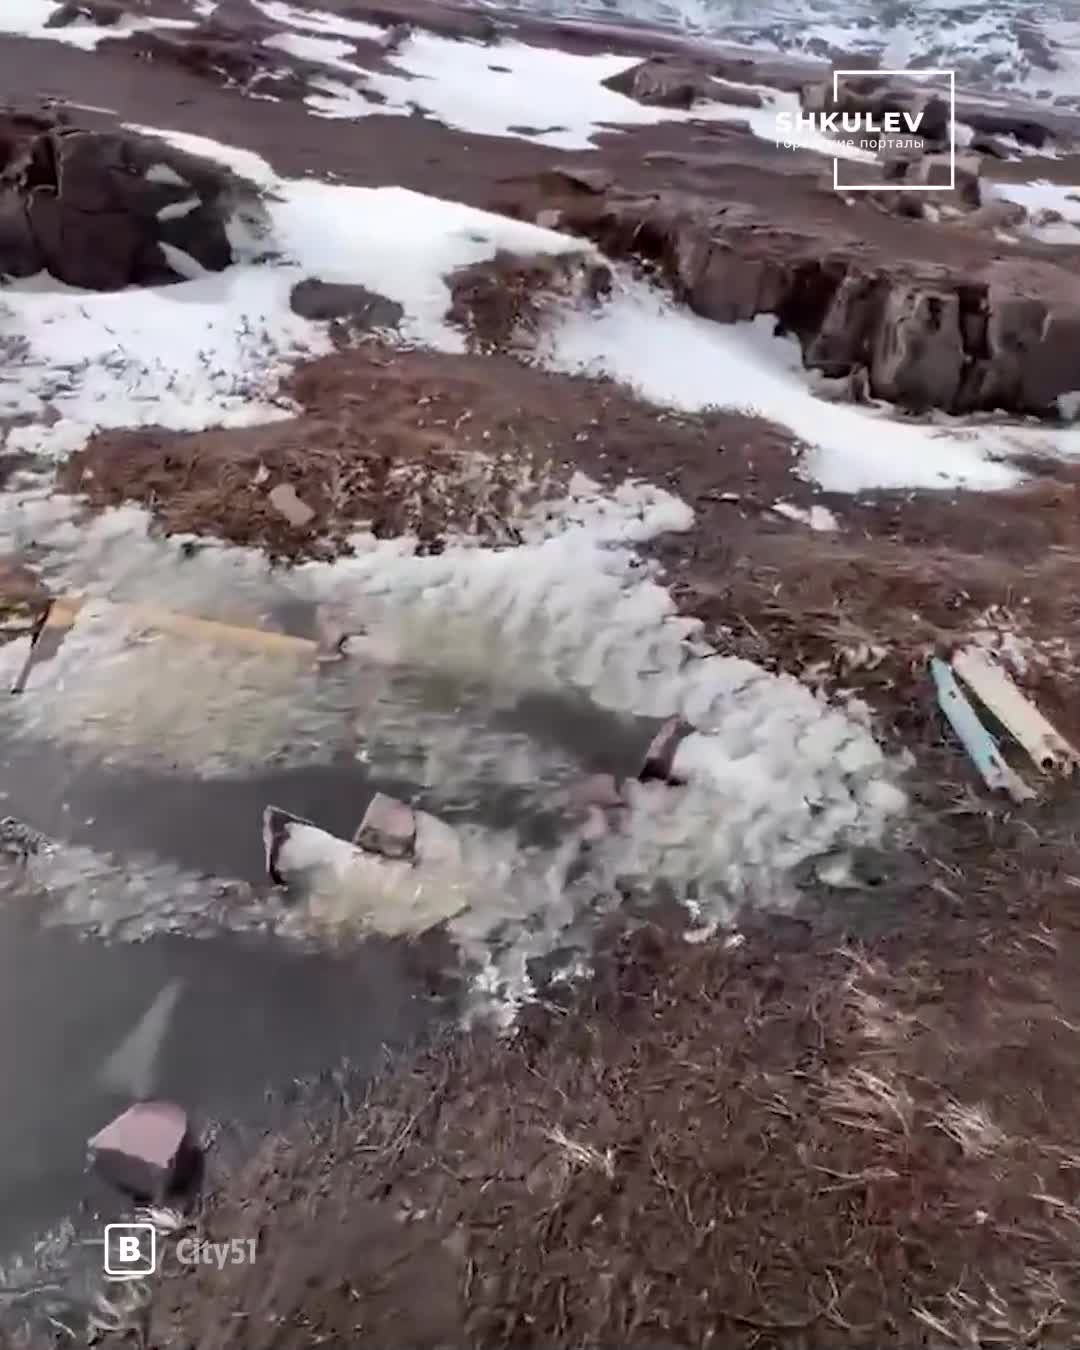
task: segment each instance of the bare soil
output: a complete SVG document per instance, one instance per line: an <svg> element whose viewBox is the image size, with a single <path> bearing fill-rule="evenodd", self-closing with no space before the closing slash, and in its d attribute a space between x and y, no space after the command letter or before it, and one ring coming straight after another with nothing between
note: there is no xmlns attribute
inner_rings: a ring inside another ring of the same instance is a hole
<svg viewBox="0 0 1080 1350"><path fill-rule="evenodd" d="M449 530L494 543L515 542L514 516L541 496L560 491L575 468L625 478L628 473L669 480L705 473L713 487L746 479L749 459L774 487L789 483L794 451L786 431L760 420L723 412L687 418L663 413L613 384L546 373L502 355L476 356L402 350L373 341L299 368L283 388L303 409L295 420L242 429L219 429L193 434L153 429L99 433L63 467L61 485L101 507L132 501L145 505L169 532L212 534L242 544L258 544L280 559L329 555L346 549L348 535L365 526L380 538L416 533L425 549L439 549ZM268 493L286 481L315 513L308 525L295 527L275 511Z"/></svg>
<svg viewBox="0 0 1080 1350"><path fill-rule="evenodd" d="M925 879L894 932L867 942L840 941L805 924L776 922L735 944L692 945L652 927L615 940L592 983L566 1004L536 1011L514 1040L456 1039L402 1066L330 1123L272 1141L210 1201L197 1226L210 1240L259 1235L258 1262L221 1271L169 1265L158 1298L141 1319L141 1345L217 1350L331 1343L378 1347L789 1347L804 1350L976 1346L1072 1347L1080 1336L1080 1165L1075 1132L1075 1066L1080 1007L1076 840L1066 832L1039 839L987 818L981 852L925 861Z"/></svg>

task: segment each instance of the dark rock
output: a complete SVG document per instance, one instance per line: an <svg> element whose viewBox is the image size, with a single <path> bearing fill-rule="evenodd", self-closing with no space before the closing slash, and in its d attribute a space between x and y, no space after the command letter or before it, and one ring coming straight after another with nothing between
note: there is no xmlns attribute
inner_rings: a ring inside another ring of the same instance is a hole
<svg viewBox="0 0 1080 1350"><path fill-rule="evenodd" d="M104 27L118 24L125 14L124 6L115 0L65 0L50 16L45 25L46 28L62 28L81 21Z"/></svg>
<svg viewBox="0 0 1080 1350"><path fill-rule="evenodd" d="M973 211L981 205L980 162L978 156L957 154L955 161L955 177L950 204L957 204ZM927 154L912 164L906 176L910 182L947 189L953 171L950 154Z"/></svg>
<svg viewBox="0 0 1080 1350"><path fill-rule="evenodd" d="M1001 160L1009 160L1015 152L999 138L988 134L978 134L973 136L970 145L970 150Z"/></svg>
<svg viewBox="0 0 1080 1350"><path fill-rule="evenodd" d="M363 850L394 859L408 858L415 855L417 828L416 815L408 804L377 791L371 801L354 837L354 843Z"/></svg>
<svg viewBox="0 0 1080 1350"><path fill-rule="evenodd" d="M1003 136L1013 136L1020 142L1038 149L1043 148L1052 137L1050 130L1042 124L1006 111L993 111L976 108L957 108L957 117L971 126L974 131Z"/></svg>
<svg viewBox="0 0 1080 1350"><path fill-rule="evenodd" d="M756 90L744 88L713 78L706 83L704 96L726 104L742 107L759 108L764 106L764 99Z"/></svg>
<svg viewBox="0 0 1080 1350"><path fill-rule="evenodd" d="M908 288L894 287L888 294L877 332L870 369L871 387L877 396L916 410L954 406L965 361L959 317L959 301L955 292L943 291L935 294L924 287L914 285Z"/></svg>
<svg viewBox="0 0 1080 1350"><path fill-rule="evenodd" d="M711 82L705 71L688 63L657 56L649 59L603 81L604 86L646 105L689 109L696 102L713 97L709 89Z"/></svg>
<svg viewBox="0 0 1080 1350"><path fill-rule="evenodd" d="M88 1141L91 1164L95 1171L112 1185L140 1202L160 1204L185 1186L197 1164L198 1150L190 1136L187 1114L181 1107L166 1101L146 1101L135 1104Z"/></svg>
<svg viewBox="0 0 1080 1350"><path fill-rule="evenodd" d="M963 222L967 228L994 229L1011 229L1023 224L1027 218L1027 210L1022 204L1002 199L992 199L968 215Z"/></svg>
<svg viewBox="0 0 1080 1350"><path fill-rule="evenodd" d="M313 320L346 320L351 328L364 331L396 328L405 314L401 305L358 284L327 283L316 279L306 279L293 287L290 297L290 305L295 313Z"/></svg>
<svg viewBox="0 0 1080 1350"><path fill-rule="evenodd" d="M1080 312L1080 281L1054 258L992 262L974 248L969 263L917 262L864 246L855 238L830 241L814 225L762 228L755 207L737 202L719 209L694 197L665 192L642 198L614 190L598 195L564 189L540 194L534 210L557 211L563 230L591 238L610 258L633 257L648 262L696 312L715 321L733 322L764 314L776 315L779 330L799 338L805 365L835 380L866 368L867 395L919 410L938 407L954 413L999 409L1055 417L1058 397L1080 388L1080 347L1072 338ZM934 230L999 228L995 201ZM971 200L979 184L971 159L958 163L958 181Z"/></svg>
<svg viewBox="0 0 1080 1350"><path fill-rule="evenodd" d="M690 735L694 733L695 728L676 716L664 723L648 746L638 778L641 782L660 781L670 784L677 784L684 781L676 776L674 770L674 759L679 745Z"/></svg>
<svg viewBox="0 0 1080 1350"><path fill-rule="evenodd" d="M246 199L257 203L257 191L224 169L156 142L125 134L20 127L9 130L4 152L6 186L0 189L0 273L24 277L43 267L59 280L86 289L115 290L131 285L155 285L181 280L163 245L195 260L185 272L220 271L233 261L226 224Z"/></svg>
<svg viewBox="0 0 1080 1350"><path fill-rule="evenodd" d="M28 214L26 198L15 189L9 187L0 189L0 272L10 277L26 277L34 275L43 269L43 261Z"/></svg>
<svg viewBox="0 0 1080 1350"><path fill-rule="evenodd" d="M615 175L611 170L599 167L558 166L550 171L551 177L561 185L568 185L572 188L595 194L603 194L615 185Z"/></svg>
<svg viewBox="0 0 1080 1350"><path fill-rule="evenodd" d="M949 138L949 104L939 95L878 73L868 73L860 76L846 76L841 80L835 98L831 79L804 86L799 93L803 107L808 112L822 113L859 114L881 118L888 114L922 115L916 134L929 144L947 143Z"/></svg>

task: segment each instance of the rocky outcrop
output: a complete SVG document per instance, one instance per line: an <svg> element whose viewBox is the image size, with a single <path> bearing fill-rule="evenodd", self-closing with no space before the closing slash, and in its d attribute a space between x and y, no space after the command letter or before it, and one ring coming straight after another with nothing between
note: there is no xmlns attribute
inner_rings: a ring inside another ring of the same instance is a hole
<svg viewBox="0 0 1080 1350"><path fill-rule="evenodd" d="M245 198L254 203L255 190L224 169L156 141L125 134L92 132L50 125L39 119L10 117L0 127L0 274L20 278L45 270L66 284L99 291L175 282L205 269L219 272L234 260L226 225Z"/></svg>
<svg viewBox="0 0 1080 1350"><path fill-rule="evenodd" d="M65 0L49 17L45 24L46 28L62 28L78 22L88 22L102 27L106 27L118 24L125 14L124 6L116 0Z"/></svg>
<svg viewBox="0 0 1080 1350"><path fill-rule="evenodd" d="M715 76L709 67L683 59L661 56L655 56L603 81L607 87L645 105L690 109L697 102L717 101L738 106L757 108L763 106L762 96L755 90L729 83Z"/></svg>
<svg viewBox="0 0 1080 1350"><path fill-rule="evenodd" d="M602 81L607 87L645 105L666 107L689 108L695 103L706 98L705 88L708 83L708 76L704 70L688 62L660 56L656 56Z"/></svg>
<svg viewBox="0 0 1080 1350"><path fill-rule="evenodd" d="M642 197L574 189L568 177L556 194L556 176L548 174L545 211L558 214L560 228L592 238L610 257L639 257L655 267L690 308L707 318L728 324L768 313L776 316L779 330L799 339L805 365L833 379L858 376L867 393L913 410L942 409L955 413L996 409L1056 417L1058 398L1080 388L1080 278L1054 262L1032 258L1004 259L985 253L974 258L970 270L877 253L857 244L762 222L752 206L735 204L719 208L673 194Z"/></svg>
<svg viewBox="0 0 1080 1350"><path fill-rule="evenodd" d="M899 81L893 77L874 73L863 76L847 76L838 82L837 95L833 95L832 80L806 85L801 92L802 107L809 113L858 113L880 119L888 114L922 115L917 132L931 147L947 143L949 135L949 109L947 101L934 90Z"/></svg>

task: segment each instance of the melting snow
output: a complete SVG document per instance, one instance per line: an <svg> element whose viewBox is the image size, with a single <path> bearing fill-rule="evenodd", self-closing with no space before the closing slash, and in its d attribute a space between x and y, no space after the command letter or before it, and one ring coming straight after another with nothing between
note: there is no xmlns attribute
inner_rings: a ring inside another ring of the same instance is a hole
<svg viewBox="0 0 1080 1350"><path fill-rule="evenodd" d="M196 27L194 21L169 19L150 15L123 14L115 24L104 26L80 19L75 22L61 27L51 28L47 26L50 18L61 8L60 0L4 0L0 12L0 33L60 42L91 51L105 38L122 38L137 32L159 29L188 29Z"/></svg>
<svg viewBox="0 0 1080 1350"><path fill-rule="evenodd" d="M637 284L624 287L606 306L594 313L568 313L548 336L545 357L556 368L603 373L631 385L645 398L687 411L724 406L754 413L785 426L809 447L802 461L803 471L828 491L854 492L880 487L942 487L952 485L986 489L1009 487L1021 476L1012 466L989 458L990 453L1006 454L1012 443L1051 441L1060 448L1080 455L1080 434L1068 432L965 428L957 433L946 427L899 420L858 407L833 404L814 397L805 381L797 341L771 337L772 320L761 316L751 324L719 325L680 308L660 293Z"/></svg>
<svg viewBox="0 0 1080 1350"><path fill-rule="evenodd" d="M398 188L372 189L277 177L259 156L192 136L158 132L178 147L225 163L264 189L264 237L238 241L249 257L272 244L277 262L242 262L222 274L201 276L175 286L108 294L13 289L4 299L15 341L0 387L0 411L7 414L39 413L51 405L61 416L52 427L24 426L8 432L8 447L65 452L78 446L92 428L157 423L183 429L272 419L290 412L274 395L276 379L291 360L329 350L327 327L298 317L289 307L289 291L303 277L363 285L403 305L402 336L442 350L463 350L464 336L444 320L450 294L444 277L456 268L491 256L498 250L557 253L581 249L580 242L552 231ZM754 412L785 426L807 447L801 468L825 489L851 492L878 487L1008 487L1021 476L1004 458L1018 449L1080 455L1080 430L898 420L881 411L824 402L810 392L796 342L774 338L768 317L734 327L716 324L685 311L641 282L629 281L596 312L568 311L555 320L542 342L541 359L555 369L609 374L656 403L693 411L716 405Z"/></svg>
<svg viewBox="0 0 1080 1350"><path fill-rule="evenodd" d="M798 112L797 95L761 87L765 105L756 109L726 104L721 100L699 103L689 110L647 106L606 87L603 81L639 63L640 57L614 54L577 54L510 40L489 44L455 40L418 30L386 55L385 62L401 73L364 72L361 63L343 60L348 43L278 34L268 44L307 60L363 77L362 87L331 78L317 82L318 91L306 99L311 110L322 116L349 119L372 115L413 115L418 108L448 126L472 134L521 137L556 149L577 150L595 149L595 137L615 126L648 125L671 120L746 122L754 135L776 142L778 112ZM259 6L269 18L307 33L330 34L337 38L383 38L382 31L335 15L303 10L280 3L264 3ZM873 159L871 153L835 141L812 129L801 128L791 136L802 147L842 158ZM380 97L380 103L363 97L366 90Z"/></svg>
<svg viewBox="0 0 1080 1350"><path fill-rule="evenodd" d="M289 657L215 652L209 643L163 637L131 625L115 602L152 591L158 602L215 614L268 605L272 596L329 600L395 645L382 697L409 715L407 688L427 671L475 690L482 672L488 697L463 698L452 710L409 721L412 740L442 753L433 809L467 784L479 785L508 742L490 722L491 690L503 704L530 692L575 691L601 709L648 718L683 715L699 729L679 747L678 766L689 786L631 785L629 828L592 847L588 882L574 868L581 840L572 833L556 848L524 847L515 831L463 830L462 910L450 930L472 960L493 960L508 991L525 988L527 960L586 934L585 897L615 892L616 877L668 883L680 894L693 881L707 916L727 923L739 902L784 903L793 897L789 874L807 859L849 845L878 841L905 805L891 766L866 725L818 698L792 677L774 675L749 662L712 653L634 548L664 530L689 528L692 516L685 504L657 489L628 484L606 499L582 479L567 498L523 520L524 545L504 551L451 547L437 557L414 555L408 541L368 542L353 559L273 573L257 554L222 547L205 550L178 568L174 544L133 529L138 512L113 512L82 527L59 500L27 500L22 514L52 560L51 584L85 584L90 570L96 594L52 661L38 666L27 696L10 704L4 717L9 738L58 742L81 762L107 753L117 764L175 762L206 775L272 763L313 763L341 745L343 727L357 715L376 745L382 716L370 701L357 712L357 689L373 672L361 653L320 676ZM37 884L48 885L62 919L123 935L206 924L193 886L163 871L160 885L142 869L111 891L98 859L85 885L88 856L63 849L31 864ZM394 885L376 895L334 840L307 860L322 865L315 907L277 916L274 926L303 938L349 924L394 930L402 922ZM583 770L572 758L535 751L528 767L536 802ZM18 505L0 498L6 520L0 543L14 545ZM8 678L22 654L17 643L0 653L1 672ZM236 922L253 921L241 904Z"/></svg>

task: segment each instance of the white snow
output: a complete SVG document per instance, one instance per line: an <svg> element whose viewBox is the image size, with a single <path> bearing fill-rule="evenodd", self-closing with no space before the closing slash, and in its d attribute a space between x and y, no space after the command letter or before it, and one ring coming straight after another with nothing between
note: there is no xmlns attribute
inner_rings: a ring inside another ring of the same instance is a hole
<svg viewBox="0 0 1080 1350"><path fill-rule="evenodd" d="M776 500L770 509L773 513L796 522L804 524L814 531L831 532L839 529L839 523L835 515L826 507L816 504L812 505L808 508L802 508L792 503Z"/></svg>
<svg viewBox="0 0 1080 1350"><path fill-rule="evenodd" d="M346 59L354 50L353 43L344 40L293 33L279 33L263 41L264 46L283 51L304 61L340 68L355 76L357 68L354 62Z"/></svg>
<svg viewBox="0 0 1080 1350"><path fill-rule="evenodd" d="M349 43L278 34L266 44L357 77L364 73L363 88L381 96L385 102L366 100L355 84L329 78L317 82L317 91L306 99L309 109L321 116L348 120L371 115L413 115L416 107L448 126L472 134L517 137L555 148L575 151L595 148L597 135L616 126L649 125L672 120L736 121L748 123L753 134L775 143L777 137L776 114L799 111L797 95L760 87L766 105L758 109L705 101L688 110L647 106L605 87L603 81L639 63L640 57L615 54L575 54L512 40L489 44L454 40L417 30L384 59L401 74L378 71L365 74L358 63L343 59ZM354 22L335 15L296 9L285 4L264 3L259 6L270 18L294 28L341 38L382 36L381 30L359 32ZM792 138L802 147L845 158L872 159L871 154L804 128Z"/></svg>
<svg viewBox="0 0 1080 1350"><path fill-rule="evenodd" d="M760 317L751 324L722 325L700 318L641 285L629 285L596 313L571 313L550 333L544 356L556 368L606 374L629 385L651 401L688 411L721 406L755 413L783 425L809 447L801 463L804 472L828 491L856 492L877 487L941 487L952 485L989 489L1009 486L1020 480L1018 470L987 458L987 451L1003 452L1004 443L990 431L954 435L946 428L900 420L859 407L829 403L814 397L805 379L796 340L772 338L770 318ZM1080 438L1072 441L1080 452Z"/></svg>
<svg viewBox="0 0 1080 1350"><path fill-rule="evenodd" d="M1023 205L1031 217L1043 209L1059 212L1063 220L1042 225L1028 224L1019 229L1023 234L1049 244L1080 246L1080 184L1060 184L1041 179L1025 183L984 182L984 195L989 199L1009 200Z"/></svg>
<svg viewBox="0 0 1080 1350"><path fill-rule="evenodd" d="M563 253L584 247L566 235L398 188L360 188L308 180L281 180L259 156L192 136L155 132L185 150L223 161L264 188L261 226L250 211L251 251L276 249L277 263L242 262L220 275L202 275L175 286L110 294L10 289L4 299L11 352L0 380L0 412L8 415L57 410L59 421L8 430L8 447L61 452L77 447L94 428L154 423L185 429L287 417L290 408L274 395L277 378L292 359L329 350L326 326L302 319L289 309L290 288L303 277L363 285L403 306L402 336L450 352L463 349L463 335L445 322L448 272L502 250ZM806 448L801 470L828 490L853 492L878 487L1008 487L1020 474L1000 458L1019 448L1080 455L1080 430L894 419L884 410L825 403L811 393L795 340L776 339L769 318L727 327L694 316L642 282L628 280L597 311L566 310L542 338L539 358L555 369L607 374L634 387L651 402L684 410L726 407L757 413L787 427Z"/></svg>
<svg viewBox="0 0 1080 1350"><path fill-rule="evenodd" d="M362 284L404 305L403 337L448 350L461 350L464 338L443 319L451 297L443 277L456 268L493 255L497 249L557 253L581 248L573 239L538 227L396 188L365 189L304 180L279 180L261 157L193 137L168 133L167 140L192 153L208 153L272 191L251 247L255 253L272 245L281 255L275 264L242 262L220 274L205 274L187 255L174 255L175 268L193 278L177 285L109 293L10 288L0 301L10 353L0 375L0 414L41 414L50 406L61 416L52 426L30 425L7 431L7 446L60 454L78 447L95 428L156 424L186 431L216 424L250 424L288 416L291 407L275 395L276 382L294 359L330 350L326 326L299 317L288 306L292 286L306 277Z"/></svg>
<svg viewBox="0 0 1080 1350"><path fill-rule="evenodd" d="M355 40L380 41L385 35L385 30L377 26L340 15L294 6L279 0L253 0L254 6L273 22L311 33L347 38Z"/></svg>
<svg viewBox="0 0 1080 1350"><path fill-rule="evenodd" d="M0 32L17 36L61 42L90 52L105 38L122 38L137 32L168 29L181 30L195 27L194 21L170 19L149 15L124 14L117 23L106 26L80 21L61 27L49 28L46 23L60 7L60 0L3 0L0 10Z"/></svg>

